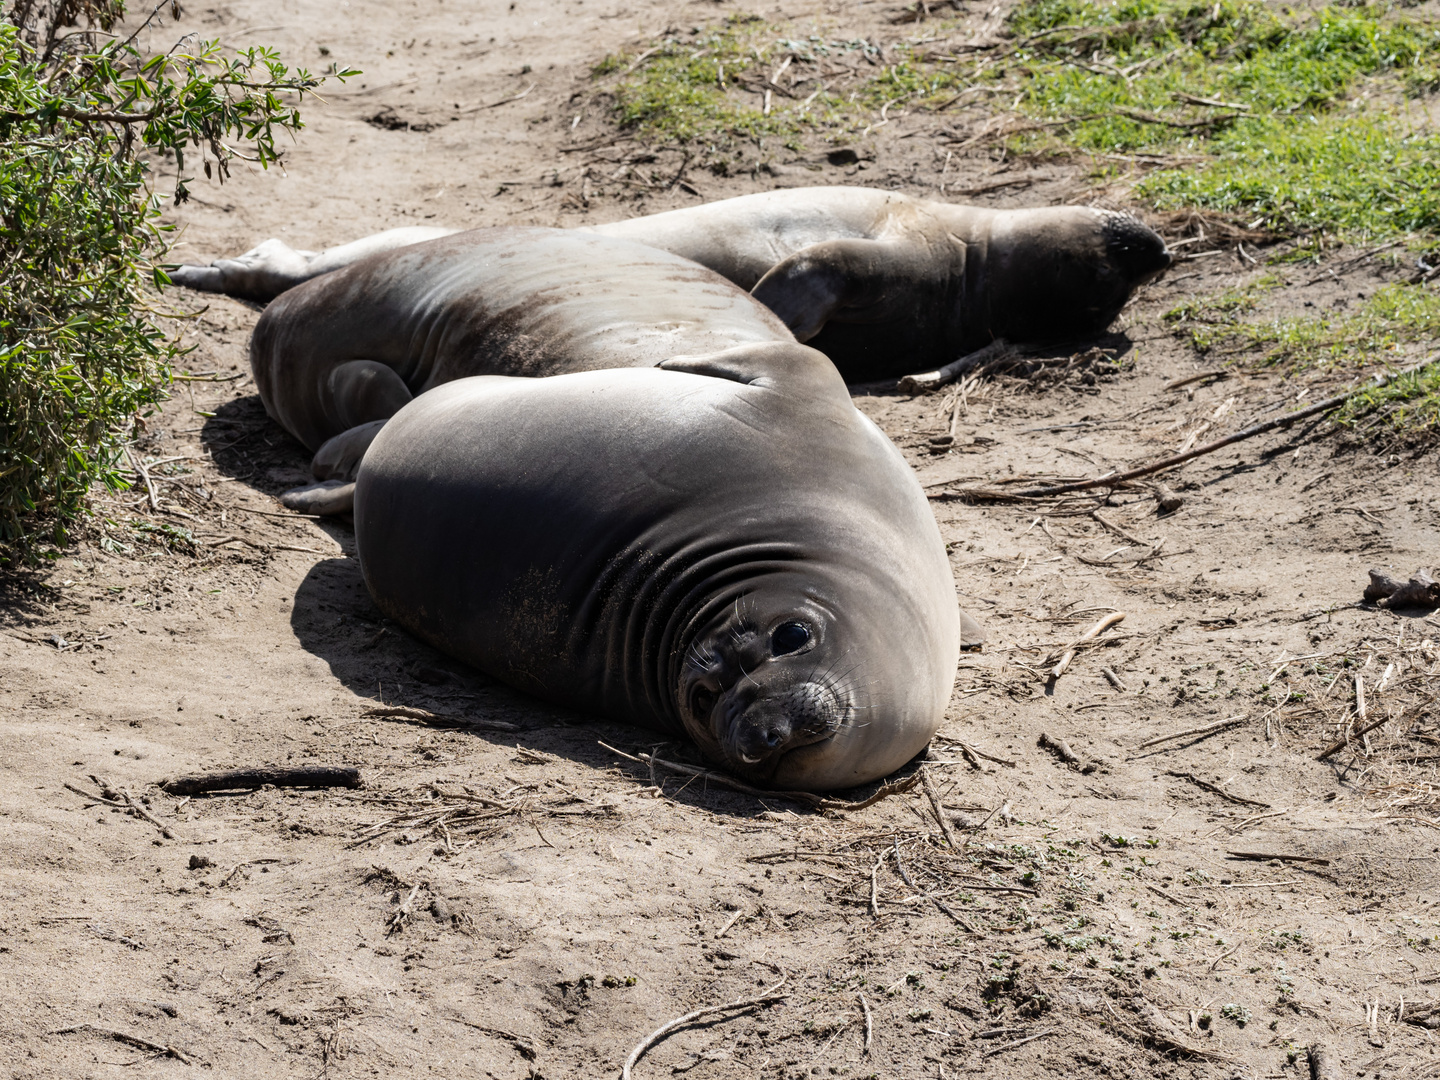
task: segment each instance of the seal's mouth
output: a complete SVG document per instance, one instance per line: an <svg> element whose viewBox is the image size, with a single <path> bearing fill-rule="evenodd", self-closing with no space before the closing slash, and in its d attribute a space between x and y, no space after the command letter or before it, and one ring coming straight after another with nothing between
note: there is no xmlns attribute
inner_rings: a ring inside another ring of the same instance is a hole
<svg viewBox="0 0 1440 1080"><path fill-rule="evenodd" d="M807 681L775 693L748 693L732 692L712 715L715 736L725 757L736 771L758 779L766 779L775 773L783 757L793 751L835 739L844 728L851 711L847 696L839 688L823 682Z"/></svg>

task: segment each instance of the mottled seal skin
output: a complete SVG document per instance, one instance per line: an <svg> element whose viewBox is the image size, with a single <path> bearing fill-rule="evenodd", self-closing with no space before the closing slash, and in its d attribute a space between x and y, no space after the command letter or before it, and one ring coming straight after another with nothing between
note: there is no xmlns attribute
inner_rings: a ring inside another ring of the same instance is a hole
<svg viewBox="0 0 1440 1080"><path fill-rule="evenodd" d="M353 489L357 550L367 586L383 611L424 641L525 691L569 707L693 739L709 759L757 783L814 790L850 787L885 775L913 757L933 736L950 696L961 640L979 629L958 611L948 558L922 489L896 449L854 406L832 363L797 341L769 310L716 274L668 253L591 233L497 229L461 234L371 258L295 288L269 307L256 330L251 358L268 410L294 434L321 450L362 430L365 445Z"/></svg>
<svg viewBox="0 0 1440 1080"><path fill-rule="evenodd" d="M765 192L595 227L593 233L647 244L697 262L752 293L781 317L797 338L825 352L849 381L892 378L944 364L999 337L1022 343L1086 337L1104 332L1136 289L1161 274L1172 262L1161 237L1130 215L1079 206L994 210L917 199L894 192L848 187L816 187ZM297 252L272 239L240 258L202 267L180 267L173 275L177 283L264 300L291 284L329 272L370 254L425 240L445 230L417 227L383 233L320 253Z"/></svg>

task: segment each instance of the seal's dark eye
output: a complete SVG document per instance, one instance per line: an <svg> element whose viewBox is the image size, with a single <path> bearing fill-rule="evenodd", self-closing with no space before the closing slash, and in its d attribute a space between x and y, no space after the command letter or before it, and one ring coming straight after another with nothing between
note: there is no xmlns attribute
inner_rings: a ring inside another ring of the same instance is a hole
<svg viewBox="0 0 1440 1080"><path fill-rule="evenodd" d="M692 694L692 707L694 714L698 717L708 717L713 710L719 696L708 687L702 685L696 687Z"/></svg>
<svg viewBox="0 0 1440 1080"><path fill-rule="evenodd" d="M811 641L811 630L800 622L788 622L780 625L772 632L772 655L779 656L794 653L805 647Z"/></svg>

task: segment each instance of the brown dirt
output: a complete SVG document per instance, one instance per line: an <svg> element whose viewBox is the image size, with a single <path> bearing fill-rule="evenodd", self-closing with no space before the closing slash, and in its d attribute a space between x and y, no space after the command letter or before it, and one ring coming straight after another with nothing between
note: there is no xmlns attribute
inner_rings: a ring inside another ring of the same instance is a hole
<svg viewBox="0 0 1440 1080"><path fill-rule="evenodd" d="M673 1016L785 984L783 1005L702 1021L651 1050L636 1077L1303 1076L1306 1045L1323 1040L1350 1076L1435 1076L1435 1032L1415 1023L1440 996L1435 681L1440 620L1354 607L1371 564L1407 574L1440 552L1433 455L1361 448L1328 433L1278 434L1198 460L1167 478L1186 505L1162 518L1144 488L1098 503L980 506L936 499L963 598L991 630L984 653L967 655L930 766L967 851L949 853L919 788L846 817L732 793L620 757L653 747L648 733L560 713L461 669L384 622L363 591L347 529L286 515L272 495L304 478L302 450L265 418L244 367L251 308L215 299L186 332L189 370L232 380L185 383L146 430L162 511L134 493L97 502L103 516L44 572L5 576L0 691L7 736L0 777L7 854L0 866L0 1057L13 1077L175 1076L205 1066L224 1076L614 1076L632 1045ZM319 47L366 74L308 117L286 169L203 189L181 213L185 260L236 252L271 234L305 248L412 221L563 224L608 220L696 201L691 193L593 181L584 202L574 145L609 131L583 95L590 62L637 39L732 13L735 3L477 1L431 7L245 1L190 12L177 30L270 44L319 67ZM937 495L953 480L1089 474L1171 450L1234 397L1212 433L1231 429L1300 392L1275 373L1165 390L1165 382L1206 368L1158 319L1178 300L1242 283L1253 270L1230 250L1179 268L1135 303L1112 339L1120 371L1079 363L1052 379L992 379L960 400L861 387L856 400L896 440ZM933 194L944 150L921 116L888 125L862 171L800 162L693 182L705 197L836 179ZM366 789L172 798L155 782L198 769L286 763L359 765ZM1051 687L1038 676L1048 656L1113 606L1127 618ZM1408 708L1356 748L1316 761L1342 724L1359 671L1372 717ZM915 33L889 22L896 5L854 3L814 15L840 36ZM1372 288L1392 271L1371 261L1309 287L1307 271L1285 272L1320 305ZM1082 172L1046 165L1045 185L980 197L1017 203L1080 197ZM87 797L92 773L135 796L176 835ZM948 166L978 189L1015 164L979 152ZM364 714L382 700L488 726L466 728ZM1234 728L1144 748L1146 740L1242 715ZM1036 744L1041 732L1067 741L1086 765L1072 769ZM965 929L897 875L896 841L907 875L974 929ZM1313 862L1234 860L1227 851L1309 856ZM957 408L955 445L935 448Z"/></svg>

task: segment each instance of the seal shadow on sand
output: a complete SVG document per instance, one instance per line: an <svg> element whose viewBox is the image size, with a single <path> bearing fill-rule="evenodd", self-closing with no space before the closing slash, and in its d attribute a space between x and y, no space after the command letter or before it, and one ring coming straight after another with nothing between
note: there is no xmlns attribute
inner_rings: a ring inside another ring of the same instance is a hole
<svg viewBox="0 0 1440 1080"><path fill-rule="evenodd" d="M621 759L600 745L602 741L628 753L642 752L711 770L685 739L555 707L517 691L415 639L374 607L354 556L316 561L295 593L290 626L302 647L328 664L334 677L355 693L380 705L423 709L452 721L433 728L464 734L499 748L517 746L568 759L602 773L618 764L648 785L644 766ZM718 813L747 819L767 810L770 800L731 791L660 767L654 774L666 797ZM880 786L879 780L848 792L830 792L829 797L861 799ZM327 527L347 549L353 549L353 533L341 526ZM894 775L903 777L914 771L925 756L923 752ZM486 729L485 724L512 725L514 730ZM791 805L777 795L776 806ZM410 727L406 720L390 721Z"/></svg>

